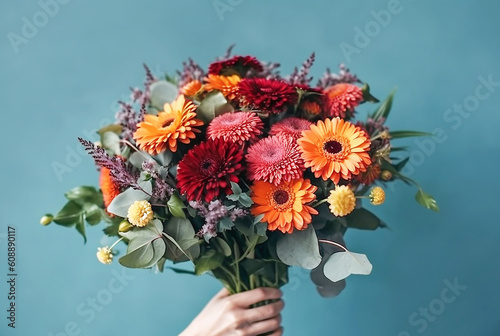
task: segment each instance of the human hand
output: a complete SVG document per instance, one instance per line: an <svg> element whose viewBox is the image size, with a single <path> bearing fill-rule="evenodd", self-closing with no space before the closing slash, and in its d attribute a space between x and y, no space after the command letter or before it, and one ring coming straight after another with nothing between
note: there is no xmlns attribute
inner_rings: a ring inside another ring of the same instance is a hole
<svg viewBox="0 0 500 336"><path fill-rule="evenodd" d="M273 288L259 288L244 292L230 295L228 291L224 288L212 298L191 323L179 336L255 336L263 334L271 336L279 336L283 335L283 328L280 326L281 322L281 313L285 303L281 300L282 294L281 290ZM264 300L279 300L275 302L254 308L249 307Z"/></svg>

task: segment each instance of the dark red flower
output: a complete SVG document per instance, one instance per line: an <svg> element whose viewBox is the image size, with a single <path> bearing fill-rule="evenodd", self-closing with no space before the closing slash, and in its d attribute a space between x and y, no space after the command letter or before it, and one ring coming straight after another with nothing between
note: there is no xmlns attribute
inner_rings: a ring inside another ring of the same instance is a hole
<svg viewBox="0 0 500 336"><path fill-rule="evenodd" d="M243 106L271 113L279 113L285 111L288 107L293 105L297 102L298 96L296 89L292 86L280 80L260 78L246 78L238 83L238 93L240 96L240 104Z"/></svg>
<svg viewBox="0 0 500 336"><path fill-rule="evenodd" d="M221 139L210 140L210 139L194 147L186 153L178 165L177 178L177 186L182 194L186 194L188 201L196 200L197 201L204 200L208 202L219 196L223 191L226 195L231 193L231 187L230 182L238 183L239 179L238 176L243 170L243 166L241 162L243 158L243 152L238 144L230 142L226 142Z"/></svg>
<svg viewBox="0 0 500 336"><path fill-rule="evenodd" d="M230 75L236 73L240 75L240 77L244 77L247 73L251 69L257 72L262 72L263 70L262 64L253 56L233 56L232 58L220 61L215 62L209 65L208 74L223 75Z"/></svg>

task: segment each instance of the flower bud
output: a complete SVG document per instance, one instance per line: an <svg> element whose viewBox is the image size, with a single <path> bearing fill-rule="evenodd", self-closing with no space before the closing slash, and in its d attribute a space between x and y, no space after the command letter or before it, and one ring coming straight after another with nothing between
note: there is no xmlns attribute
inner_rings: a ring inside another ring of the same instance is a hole
<svg viewBox="0 0 500 336"><path fill-rule="evenodd" d="M133 227L133 226L128 220L124 219L124 220L120 222L118 231L124 233L130 231Z"/></svg>
<svg viewBox="0 0 500 336"><path fill-rule="evenodd" d="M42 216L40 220L40 224L46 226L44 225L49 225L53 220L54 216L51 214L47 214L43 216Z"/></svg>
<svg viewBox="0 0 500 336"><path fill-rule="evenodd" d="M380 174L382 180L387 181L391 180L392 178L392 173L390 171L386 170L385 170L381 172L381 176Z"/></svg>

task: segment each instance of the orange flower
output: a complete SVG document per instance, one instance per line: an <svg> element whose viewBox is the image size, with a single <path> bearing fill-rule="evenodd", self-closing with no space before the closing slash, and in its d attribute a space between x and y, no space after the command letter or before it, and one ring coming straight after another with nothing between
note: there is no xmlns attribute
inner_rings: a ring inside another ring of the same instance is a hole
<svg viewBox="0 0 500 336"><path fill-rule="evenodd" d="M99 185L100 183L100 188L102 192L105 209L106 209L115 197L120 194L120 190L119 186L113 179L108 168L104 167L101 167L100 174ZM115 217L111 213L110 216Z"/></svg>
<svg viewBox="0 0 500 336"><path fill-rule="evenodd" d="M182 94L186 96L191 97L195 96L198 91L202 88L202 83L198 80L192 80L186 84L179 90L180 94Z"/></svg>
<svg viewBox="0 0 500 336"><path fill-rule="evenodd" d="M206 83L205 88L208 91L219 90L226 98L230 100L234 100L237 96L237 92L238 88L237 85L241 80L238 75L225 76L212 74L207 75L204 79Z"/></svg>
<svg viewBox="0 0 500 336"><path fill-rule="evenodd" d="M257 181L250 187L252 191L252 199L254 203L251 209L252 216L264 215L261 221L268 223L268 229L272 231L277 229L284 233L292 233L294 228L298 230L306 229L308 225L312 220L311 215L319 214L316 210L306 204L312 202L316 197L314 193L318 188L311 184L310 180L301 178L290 181L285 181L276 186L270 183L262 181Z"/></svg>
<svg viewBox="0 0 500 336"><path fill-rule="evenodd" d="M369 185L373 184L376 179L381 175L381 168L379 164L373 163L367 168L366 172L364 172L356 176L356 180L365 185Z"/></svg>
<svg viewBox="0 0 500 336"><path fill-rule="evenodd" d="M317 123L310 126L310 130L302 131L303 136L297 140L300 147L306 168L310 167L316 178L322 176L323 180L331 179L337 185L340 179L350 180L352 176L366 171L366 168L372 163L368 152L370 148L370 141L365 131L349 122L343 120L339 118L319 120Z"/></svg>
<svg viewBox="0 0 500 336"><path fill-rule="evenodd" d="M164 111L159 112L157 116L149 114L144 116L144 121L138 124L138 128L134 134L134 138L141 149L146 151L152 155L156 155L168 149L175 153L177 149L177 141L187 144L196 137L195 134L201 131L194 127L203 125L203 122L195 118L196 105L187 99L181 94L172 104L166 103L164 106Z"/></svg>

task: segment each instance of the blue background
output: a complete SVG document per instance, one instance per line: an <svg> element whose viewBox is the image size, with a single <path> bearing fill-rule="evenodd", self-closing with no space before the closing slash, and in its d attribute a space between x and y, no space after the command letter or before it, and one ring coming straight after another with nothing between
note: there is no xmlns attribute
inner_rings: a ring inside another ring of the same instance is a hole
<svg viewBox="0 0 500 336"><path fill-rule="evenodd" d="M79 330L79 335L177 335L221 286L209 276L198 278L171 273L153 274L146 270L124 270L132 280L111 297L102 296L123 269L117 262L105 267L95 259L96 247L108 243L98 226L89 229L87 245L75 231L55 225L44 227L38 224L41 214L57 211L64 203L63 193L76 185L97 185L97 174L91 159L81 152L76 136L90 137L100 124L112 121L119 99L128 99L128 86L142 86L144 72L141 65L145 61L156 74L173 73L190 56L205 67L234 42L236 54L252 54L263 60L280 62L285 75L315 51L318 58L312 70L316 80L328 66L334 70L343 61L383 99L396 85L398 89L389 125L394 129L414 129L440 132L440 137L427 140L425 153L413 139L406 142L413 147L410 175L439 200L441 212L436 214L417 205L412 196L416 190L400 183L387 191L387 203L373 210L389 224L391 229L372 232L348 231L346 241L351 250L367 254L375 268L370 276L350 276L346 290L336 299L321 299L304 271L291 270L292 282L284 288L286 300L283 323L286 335L372 335L395 336L422 335L488 336L500 334L500 290L498 196L500 181L498 176L500 140L499 123L500 85L480 89L483 100L473 98L482 78L500 82L499 1L403 0L385 26L375 24L373 13L388 8L388 1L276 1L222 0L228 7L218 13L212 1L69 1L43 24L43 16L36 17L41 27L15 48L9 40L9 33L21 35L25 17L30 23L42 7L35 1L2 1L0 5L0 110L2 121L0 228L0 335L72 335L62 331L66 328ZM18 250L17 263L18 281L17 322L15 330L7 327L6 241L7 225L16 227ZM465 286L453 302L444 304L440 296L447 281ZM409 317L416 313L415 321L423 319L418 310L429 306L439 313L425 324L410 324ZM86 300L100 295L108 303L100 311L90 309ZM52 167L55 162L68 166L69 171L58 177ZM467 103L471 111L461 115L453 111L453 105ZM369 31L368 41L356 40L356 28ZM357 48L350 56L340 50L345 43Z"/></svg>

